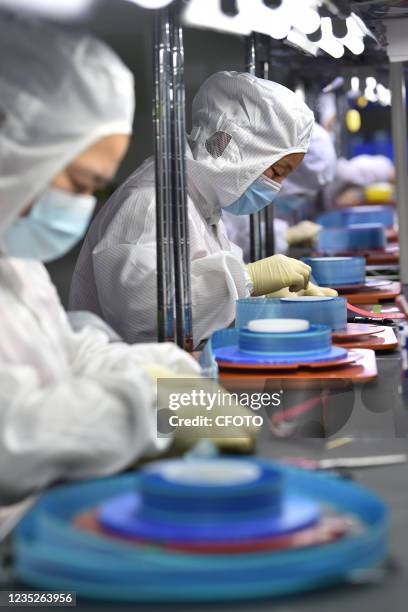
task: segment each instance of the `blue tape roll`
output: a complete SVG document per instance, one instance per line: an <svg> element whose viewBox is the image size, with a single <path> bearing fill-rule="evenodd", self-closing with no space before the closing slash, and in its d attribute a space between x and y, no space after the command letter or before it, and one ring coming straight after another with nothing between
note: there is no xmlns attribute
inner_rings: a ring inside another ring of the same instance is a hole
<svg viewBox="0 0 408 612"><path fill-rule="evenodd" d="M386 238L384 226L379 224L360 224L356 225L351 225L346 228L338 228L324 229L319 232L318 237L317 249L319 252L331 254L351 252L357 252L367 250L383 250L386 245Z"/></svg>
<svg viewBox="0 0 408 612"><path fill-rule="evenodd" d="M326 228L339 227L344 227L356 224L374 223L383 225L386 227L392 227L395 222L395 211L392 206L382 205L374 206L362 206L350 207L328 211L317 217L316 222Z"/></svg>
<svg viewBox="0 0 408 612"><path fill-rule="evenodd" d="M192 522L213 519L215 514L220 520L231 521L235 516L240 520L249 513L255 512L269 515L279 513L282 485L280 473L271 466L260 469L249 462L230 463L212 459L194 461L193 483L190 474L191 464L181 460L157 462L141 471L139 490L141 499L139 518L149 521L153 515L165 516L167 521L172 517L177 524L182 520ZM228 479L220 477L229 469Z"/></svg>
<svg viewBox="0 0 408 612"><path fill-rule="evenodd" d="M346 349L338 347L332 347L331 340L331 327L324 325L311 325L309 329L301 332L273 333L257 332L251 331L244 327L239 330L238 344L214 349L214 355L217 360L234 364L269 365L281 365L303 362L316 362L329 361L345 357L347 353Z"/></svg>
<svg viewBox="0 0 408 612"><path fill-rule="evenodd" d="M301 332L272 333L258 332L251 331L245 327L241 328L239 332L239 340L238 344L240 352L252 355L267 355L286 356L306 355L312 358L328 352L331 347L331 329L327 326L310 325L309 329Z"/></svg>
<svg viewBox="0 0 408 612"><path fill-rule="evenodd" d="M256 553L197 555L134 545L82 531L72 524L73 517L78 513L102 503L109 497L124 494L137 488L138 480L134 474L59 487L42 496L33 509L17 528L14 546L18 579L37 588L77 591L77 595L103 600L164 602L232 600L277 596L308 590L342 581L354 571L374 566L382 561L387 552L388 534L388 511L382 500L357 484L324 474L299 469L274 466L281 472L287 492L311 499L315 503L332 507L338 512L355 515L366 527L360 532L328 544L308 548ZM254 460L256 464L263 465L270 462Z"/></svg>
<svg viewBox="0 0 408 612"><path fill-rule="evenodd" d="M237 365L248 365L264 367L265 366L274 366L304 363L321 363L334 360L343 359L347 354L347 349L336 346L333 346L327 350L312 354L308 353L284 354L266 355L268 354L258 355L250 355L239 350L238 346L231 346L213 350L215 358L218 362L228 363L230 366Z"/></svg>
<svg viewBox="0 0 408 612"><path fill-rule="evenodd" d="M343 285L362 284L365 282L365 257L307 257L301 259L312 268L312 276L316 283L321 286L326 286L339 287Z"/></svg>
<svg viewBox="0 0 408 612"><path fill-rule="evenodd" d="M243 298L236 301L236 328L245 327L249 321L256 319L292 318L308 320L311 324L320 325L327 325L333 330L344 330L347 325L347 300L342 297L301 297L288 299L284 298ZM212 341L212 348L235 344L230 332L229 337L221 345L221 338L213 334ZM228 333L232 330L224 330Z"/></svg>
<svg viewBox="0 0 408 612"><path fill-rule="evenodd" d="M136 493L128 493L114 498L103 505L99 514L99 520L103 527L119 535L157 542L171 540L189 542L206 541L210 542L223 541L237 541L241 539L255 539L285 535L312 526L319 520L321 513L319 507L310 500L296 496L284 496L281 502L281 512L277 514L275 508L270 515L262 506L250 512L241 511L241 517L229 515L223 511L218 514L215 509L209 514L199 516L176 512L152 512L150 518L142 517L140 511L142 500Z"/></svg>

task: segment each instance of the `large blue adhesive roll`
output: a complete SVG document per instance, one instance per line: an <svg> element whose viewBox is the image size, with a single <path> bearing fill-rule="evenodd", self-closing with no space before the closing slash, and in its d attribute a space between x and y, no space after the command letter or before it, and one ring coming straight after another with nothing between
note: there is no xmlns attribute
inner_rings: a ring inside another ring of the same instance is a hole
<svg viewBox="0 0 408 612"><path fill-rule="evenodd" d="M279 333L275 332L271 333L263 333L251 331L245 327L240 329L239 338L239 348L241 352L249 354L273 354L285 356L286 355L307 355L311 357L319 355L330 350L331 346L331 329L327 326L323 326L311 325L308 330L297 332Z"/></svg>
<svg viewBox="0 0 408 612"><path fill-rule="evenodd" d="M328 211L317 217L316 222L326 228L337 227L344 227L356 224L367 223L378 223L391 228L395 222L395 211L393 207L385 205L383 206L379 205L377 206L364 206L348 207L336 210Z"/></svg>
<svg viewBox="0 0 408 612"><path fill-rule="evenodd" d="M258 512L260 508L269 514L279 512L282 483L281 474L271 466L262 469L247 460L238 462L210 459L194 461L194 466L189 462L178 460L157 462L141 471L140 490L142 501L140 512L141 517L148 520L152 517L152 513L159 514L165 512L169 514L173 513L177 522L177 516L189 516L190 520L194 520L194 516L199 516L202 521L206 516L221 515L225 514L225 520L230 521L234 516L253 511Z"/></svg>
<svg viewBox="0 0 408 612"><path fill-rule="evenodd" d="M302 260L311 267L313 279L318 285L323 286L335 287L348 286L354 284L363 284L365 281L365 257L307 257Z"/></svg>
<svg viewBox="0 0 408 612"><path fill-rule="evenodd" d="M178 460L156 462L152 466L142 470L138 490L113 498L101 506L99 513L101 524L110 531L124 535L159 541L175 538L182 541L240 539L244 536L256 537L281 535L316 523L321 515L319 507L308 499L287 498L281 472L270 464L258 464L247 460L205 459L192 461Z"/></svg>
<svg viewBox="0 0 408 612"><path fill-rule="evenodd" d="M341 359L346 356L347 350L343 348L332 346L331 341L331 328L326 325L310 325L309 329L296 332L266 332L252 331L244 327L239 330L238 344L220 348L214 348L214 355L218 362L227 362L231 365L283 365L297 363L313 363Z"/></svg>
<svg viewBox="0 0 408 612"><path fill-rule="evenodd" d="M370 250L383 250L386 245L386 237L384 225L379 224L358 224L343 228L338 228L324 229L319 232L318 236L317 251L329 254L358 252Z"/></svg>
<svg viewBox="0 0 408 612"><path fill-rule="evenodd" d="M133 545L101 535L88 533L76 527L72 521L78 513L101 504L111 497L137 492L141 480L134 474L59 487L43 495L16 530L14 547L17 577L35 588L74 590L78 595L102 600L163 602L237 600L277 596L305 591L341 582L354 573L380 564L387 553L389 521L388 510L381 499L357 484L329 475L293 468L288 468L266 461L251 459L257 466L270 465L280 471L286 497L298 496L324 508L333 508L336 512L353 515L362 523L362 530L328 544L298 549L256 553L224 554L193 554L170 551L162 548Z"/></svg>
<svg viewBox="0 0 408 612"><path fill-rule="evenodd" d="M239 328L245 327L249 321L257 319L273 319L280 318L307 319L311 324L320 325L327 325L333 330L337 331L346 329L347 323L347 302L345 298L341 297L306 297L282 298L243 298L236 301L236 327ZM227 339L223 346L230 344L229 339ZM217 344L214 348L222 345Z"/></svg>

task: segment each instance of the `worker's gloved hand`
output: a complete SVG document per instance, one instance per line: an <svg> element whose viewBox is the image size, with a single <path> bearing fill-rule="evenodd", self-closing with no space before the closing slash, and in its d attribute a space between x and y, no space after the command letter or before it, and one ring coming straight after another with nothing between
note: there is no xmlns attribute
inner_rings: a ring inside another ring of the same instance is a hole
<svg viewBox="0 0 408 612"><path fill-rule="evenodd" d="M339 293L335 290L330 288L322 287L313 284L313 283L309 282L308 286L303 290L297 293L298 296L319 296L336 297Z"/></svg>
<svg viewBox="0 0 408 612"><path fill-rule="evenodd" d="M298 260L288 257L284 255L278 254L247 265L247 271L251 279L253 285L252 296L262 296L279 290L286 287L294 291L298 291L306 288L309 282L311 271L311 267Z"/></svg>
<svg viewBox="0 0 408 612"><path fill-rule="evenodd" d="M177 416L180 424L175 428L173 433L174 447L179 451L183 451L193 446L201 439L205 438L210 439L219 448L232 451L249 452L253 447L257 436L258 428L249 421L245 423L245 418L254 414L254 413L231 398L227 400L223 407L218 400L228 393L224 388L212 380L206 378L200 379L198 375L190 372L184 374L175 372L164 366L152 364L142 367L155 384L159 381L160 398L166 398L168 394L177 394L178 398L182 394L188 396L193 388L197 387L205 393L217 399L209 410L193 404L181 405L172 414ZM217 426L216 418L224 415L242 416L244 423L237 425L232 424ZM185 424L185 419L192 419L200 415L210 417L212 426L205 425L198 427ZM159 409L166 408L163 404L163 400L159 399ZM162 379L171 379L169 388Z"/></svg>
<svg viewBox="0 0 408 612"><path fill-rule="evenodd" d="M284 288L279 290L265 295L265 297L270 298L281 298L296 297L298 293L294 292L292 292L286 287Z"/></svg>
<svg viewBox="0 0 408 612"><path fill-rule="evenodd" d="M286 239L289 246L304 243L313 244L316 240L319 232L322 226L311 221L305 220L293 226L288 228L286 234Z"/></svg>
<svg viewBox="0 0 408 612"><path fill-rule="evenodd" d="M189 448L196 444L200 437L210 439L218 448L227 449L232 451L249 452L254 446L259 429L250 422L245 422L246 417L254 416L254 412L235 401L221 385L210 379L203 379L200 383L200 389L204 389L206 393L212 394L216 397L223 397L223 393L230 398L226 404L222 405L222 401L216 401L211 410L202 410L192 405L182 406L175 412L180 419L192 418L201 413L211 418L212 422L211 428L207 428L204 424L201 428L180 425L174 432L175 444L181 450ZM217 417L232 415L243 418L243 423L239 425L230 424L225 426L217 425Z"/></svg>
<svg viewBox="0 0 408 612"><path fill-rule="evenodd" d="M321 287L309 282L309 283L306 289L297 292L293 292L286 288L280 290L266 295L265 297L270 298L281 298L309 296L323 296L334 297L338 295L337 291L331 288Z"/></svg>
<svg viewBox="0 0 408 612"><path fill-rule="evenodd" d="M166 366L160 365L153 363L149 363L141 367L150 377L155 384L158 379L167 378L175 378L181 375L175 372ZM188 378L192 376L200 376L197 374L192 374L191 372L181 376Z"/></svg>

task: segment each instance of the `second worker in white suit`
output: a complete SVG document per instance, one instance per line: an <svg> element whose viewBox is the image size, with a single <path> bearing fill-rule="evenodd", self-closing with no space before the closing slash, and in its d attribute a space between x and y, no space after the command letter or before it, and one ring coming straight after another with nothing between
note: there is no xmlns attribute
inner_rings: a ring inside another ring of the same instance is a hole
<svg viewBox="0 0 408 612"><path fill-rule="evenodd" d="M298 166L307 150L314 121L312 112L292 91L276 83L238 72L220 72L211 76L201 87L193 102L193 126L187 153L188 197L194 338L196 345L215 330L230 325L235 319L235 299L251 295L262 295L288 287L295 291L305 289L309 284L310 268L301 262L279 255L245 266L242 259L242 251L228 240L221 218L222 208L241 215L254 212L269 204L279 192L281 181ZM128 342L153 340L156 336L157 305L154 158L148 158L113 195L93 222L79 257L71 286L70 307L74 310L90 310L102 317Z"/></svg>

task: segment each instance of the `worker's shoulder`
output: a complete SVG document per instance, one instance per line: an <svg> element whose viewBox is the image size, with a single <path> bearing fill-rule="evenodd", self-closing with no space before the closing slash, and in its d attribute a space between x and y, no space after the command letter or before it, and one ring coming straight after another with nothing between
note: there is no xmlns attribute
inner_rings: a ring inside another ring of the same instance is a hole
<svg viewBox="0 0 408 612"><path fill-rule="evenodd" d="M142 209L146 209L155 204L155 179L154 164L153 160L149 158L138 169L133 172L113 194L108 202L108 206L112 206L116 209L120 209L122 213L128 209L133 214L140 214ZM138 208L135 210L135 205Z"/></svg>

